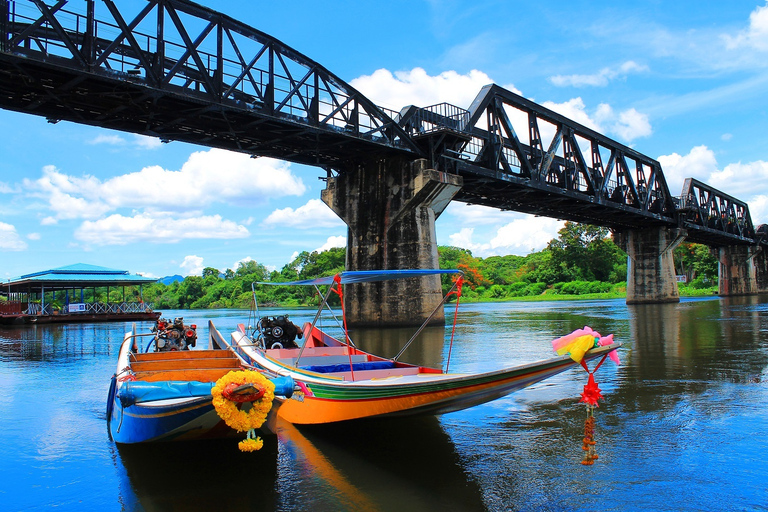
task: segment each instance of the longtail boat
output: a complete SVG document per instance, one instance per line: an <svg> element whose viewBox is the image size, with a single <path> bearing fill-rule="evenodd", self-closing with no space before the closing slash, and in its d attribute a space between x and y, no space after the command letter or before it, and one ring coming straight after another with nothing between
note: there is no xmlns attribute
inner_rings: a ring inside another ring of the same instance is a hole
<svg viewBox="0 0 768 512"><path fill-rule="evenodd" d="M432 368L398 361L399 357L416 337L416 334L394 358L386 358L366 352L357 347L345 330L343 339L335 338L317 328L316 323L327 303L332 289L340 291L343 284L448 273L456 274L454 285L438 307L442 307L450 294L457 294L457 306L464 275L459 270L345 271L332 277L286 283L257 283L275 285L329 286L329 291L324 295L314 320L299 328L283 316L259 318L254 329L241 325L231 334L232 346L244 362L278 375L291 377L301 390L298 400L284 400L277 413L280 417L294 424L321 424L366 418L448 413L479 405L499 398L565 371L591 359L604 356L620 347L610 335L606 344L600 347L597 339L586 338L590 345L576 357L566 354L540 361L483 373L452 373L440 368Z"/></svg>
<svg viewBox="0 0 768 512"><path fill-rule="evenodd" d="M184 325L182 318L170 323L159 318L152 333L137 335L135 325L125 336L118 355L117 369L111 380L106 413L109 433L114 442L123 444L204 439L228 437L247 437L242 432L230 427L219 414L214 404L214 388L220 380L228 376L239 377L253 375L252 382L230 387L228 395L237 411L248 409L265 400L266 389L271 388L268 396L279 395L284 399L291 396L294 386L291 378L244 371L248 369L234 351L213 339L206 350L191 350L196 344L196 327ZM280 402L274 402L265 419L262 432L269 432ZM151 340L143 349L139 341L145 335ZM209 323L211 337L220 336L213 325Z"/></svg>

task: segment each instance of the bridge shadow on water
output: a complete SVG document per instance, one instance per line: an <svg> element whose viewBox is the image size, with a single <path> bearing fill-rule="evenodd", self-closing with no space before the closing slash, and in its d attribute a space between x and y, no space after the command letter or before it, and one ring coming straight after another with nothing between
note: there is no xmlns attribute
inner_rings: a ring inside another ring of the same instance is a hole
<svg viewBox="0 0 768 512"><path fill-rule="evenodd" d="M225 510L229 511L260 510L364 511L369 510L484 510L481 489L465 474L451 438L443 431L437 418L429 416L420 418L350 422L330 426L296 427L284 421L278 422L277 436L267 436L262 451L251 453L239 453L235 440L183 443L166 443L147 446L119 446L114 451L114 464L124 467L120 485L121 504L127 510Z"/></svg>

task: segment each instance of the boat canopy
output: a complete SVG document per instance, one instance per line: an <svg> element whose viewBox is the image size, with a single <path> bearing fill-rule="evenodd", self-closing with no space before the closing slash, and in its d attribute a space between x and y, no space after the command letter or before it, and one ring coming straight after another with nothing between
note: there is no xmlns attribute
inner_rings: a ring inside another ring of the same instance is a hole
<svg viewBox="0 0 768 512"><path fill-rule="evenodd" d="M338 274L342 284L348 284L383 281L397 279L416 277L420 277L443 274L463 274L462 270L454 269L428 269L424 270L418 269L411 269L407 270L377 270L355 271L345 271ZM288 282L259 282L256 284L265 285L328 285L333 284L336 276L329 276L313 279Z"/></svg>

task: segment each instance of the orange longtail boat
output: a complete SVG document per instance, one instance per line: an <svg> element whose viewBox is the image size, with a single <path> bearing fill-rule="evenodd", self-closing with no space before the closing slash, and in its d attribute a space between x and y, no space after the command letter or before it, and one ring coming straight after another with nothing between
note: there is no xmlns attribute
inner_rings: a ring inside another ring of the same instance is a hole
<svg viewBox="0 0 768 512"><path fill-rule="evenodd" d="M321 310L326 308L331 289L345 284L448 273L456 273L458 277L447 297L458 290L457 307L462 281L461 270L400 270L395 271L366 271L344 272L331 277L286 283L258 283L263 284L331 286L321 303L314 321L308 322L301 328L293 324L284 316L259 318L251 332L242 324L231 335L232 349L248 364L280 376L290 376L301 389L291 400L284 400L278 412L279 416L294 424L321 424L368 418L450 413L492 401L581 364L568 354L532 363L477 374L451 373L442 369L410 364L397 360L414 338L393 358L380 357L357 348L345 331L344 340L333 338L316 327ZM584 354L583 361L603 356L617 349L620 343L598 346L596 339L595 346ZM297 337L304 340L300 347L295 342Z"/></svg>

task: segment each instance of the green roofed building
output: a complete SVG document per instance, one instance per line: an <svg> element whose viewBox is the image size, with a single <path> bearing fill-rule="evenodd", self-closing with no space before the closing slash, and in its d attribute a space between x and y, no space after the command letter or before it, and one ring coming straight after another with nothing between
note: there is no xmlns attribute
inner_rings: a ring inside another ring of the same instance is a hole
<svg viewBox="0 0 768 512"><path fill-rule="evenodd" d="M67 266L23 275L0 285L0 294L5 300L0 299L0 323L34 323L156 320L161 314L152 310L152 305L143 302L142 285L156 282L156 279L131 274L127 271L86 264L74 264ZM115 290L121 290L122 301L110 301L109 296ZM126 298L126 287L132 293ZM97 299L103 295L105 300Z"/></svg>

